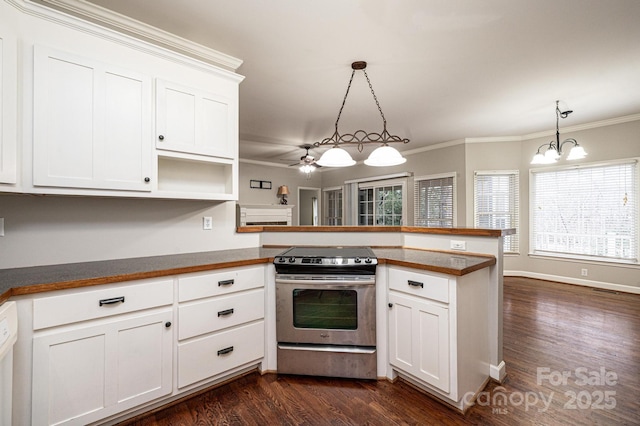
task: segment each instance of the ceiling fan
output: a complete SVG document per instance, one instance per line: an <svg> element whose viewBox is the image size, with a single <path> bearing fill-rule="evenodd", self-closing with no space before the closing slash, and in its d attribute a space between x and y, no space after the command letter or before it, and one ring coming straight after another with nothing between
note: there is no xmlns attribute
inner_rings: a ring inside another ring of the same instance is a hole
<svg viewBox="0 0 640 426"><path fill-rule="evenodd" d="M307 179L311 179L311 173L317 168L322 167L318 164L313 156L309 154L309 149L311 149L313 145L307 144L299 146L307 151L306 152L305 155L301 156L299 162L295 163L289 165L290 167L297 166L301 172L305 173Z"/></svg>
<svg viewBox="0 0 640 426"><path fill-rule="evenodd" d="M307 151L306 152L305 155L301 156L299 162L288 165L291 167L294 166L299 166L302 172L308 173L314 168L318 168L322 167L318 164L313 156L309 154L309 150L313 147L309 144L299 146Z"/></svg>

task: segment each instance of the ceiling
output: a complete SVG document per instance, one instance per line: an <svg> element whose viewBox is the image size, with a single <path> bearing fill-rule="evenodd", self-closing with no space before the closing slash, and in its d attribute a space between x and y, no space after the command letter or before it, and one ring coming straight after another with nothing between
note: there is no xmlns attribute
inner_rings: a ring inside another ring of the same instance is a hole
<svg viewBox="0 0 640 426"><path fill-rule="evenodd" d="M240 87L240 158L287 164L305 154L297 146L330 137L351 75L351 62L358 60L368 61L367 71L391 133L411 139L409 144L394 147L405 151L463 138L519 136L555 129L555 100L575 112L559 124L561 128L640 113L640 0L367 0L89 0L101 6L243 60L238 72L246 77ZM340 121L341 134L359 130L382 131L382 120L362 72L357 72ZM325 149L312 149L316 159ZM367 149L354 159L361 159L372 150Z"/></svg>

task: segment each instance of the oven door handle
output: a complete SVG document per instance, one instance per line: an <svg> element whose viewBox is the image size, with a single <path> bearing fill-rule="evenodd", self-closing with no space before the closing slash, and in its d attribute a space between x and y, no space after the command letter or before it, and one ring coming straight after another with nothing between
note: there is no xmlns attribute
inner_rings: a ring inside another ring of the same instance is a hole
<svg viewBox="0 0 640 426"><path fill-rule="evenodd" d="M311 286L322 286L326 288L340 288L349 287L370 286L375 284L375 276L368 279L352 280L354 279L336 279L336 277L329 277L318 279L289 279L276 277L276 284L308 285Z"/></svg>

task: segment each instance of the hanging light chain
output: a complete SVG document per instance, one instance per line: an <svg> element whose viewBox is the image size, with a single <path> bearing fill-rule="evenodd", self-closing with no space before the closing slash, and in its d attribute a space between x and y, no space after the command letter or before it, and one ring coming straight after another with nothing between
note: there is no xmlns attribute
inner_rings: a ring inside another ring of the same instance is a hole
<svg viewBox="0 0 640 426"><path fill-rule="evenodd" d="M378 100L366 71L366 69L362 69L365 76L369 86L370 90L375 101L378 109L383 120L383 124L386 132L386 119L384 115Z"/></svg>
<svg viewBox="0 0 640 426"><path fill-rule="evenodd" d="M331 136L313 144L313 146L318 147L325 145L332 144L337 147L341 144L356 144L358 151L362 151L365 143L381 143L385 144L395 142L408 143L409 139L390 134L386 128L386 118L383 112L365 68L367 64L363 61L352 62L352 72L335 124L335 130ZM340 134L338 128L339 123L355 74L355 70L362 70L367 82L376 105L383 121L383 129L381 133L371 132L367 132L363 130L358 130L352 133Z"/></svg>

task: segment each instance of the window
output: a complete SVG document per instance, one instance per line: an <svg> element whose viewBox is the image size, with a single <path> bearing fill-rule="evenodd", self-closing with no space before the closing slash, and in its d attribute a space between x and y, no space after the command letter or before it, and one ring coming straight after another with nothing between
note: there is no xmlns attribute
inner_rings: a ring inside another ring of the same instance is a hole
<svg viewBox="0 0 640 426"><path fill-rule="evenodd" d="M358 186L358 225L396 226L400 226L405 222L404 215L406 201L403 196L405 185L404 180L397 180L392 180L360 183Z"/></svg>
<svg viewBox="0 0 640 426"><path fill-rule="evenodd" d="M542 254L563 256L584 259L612 261L638 262L638 164L636 160L622 162L538 170L531 170L531 220L532 226L531 249L534 254Z"/></svg>
<svg viewBox="0 0 640 426"><path fill-rule="evenodd" d="M342 188L330 188L324 190L324 194L325 200L324 205L325 207L324 224L330 226L339 226L343 225L343 193Z"/></svg>
<svg viewBox="0 0 640 426"><path fill-rule="evenodd" d="M519 247L519 171L500 171L474 172L474 226L481 228L497 229L516 228L515 234L504 237L504 253L518 253Z"/></svg>
<svg viewBox="0 0 640 426"><path fill-rule="evenodd" d="M437 227L451 227L455 226L455 213L454 209L455 199L455 174L450 174L446 175L420 177L415 179L414 210L414 226Z"/></svg>

